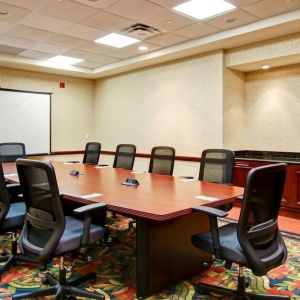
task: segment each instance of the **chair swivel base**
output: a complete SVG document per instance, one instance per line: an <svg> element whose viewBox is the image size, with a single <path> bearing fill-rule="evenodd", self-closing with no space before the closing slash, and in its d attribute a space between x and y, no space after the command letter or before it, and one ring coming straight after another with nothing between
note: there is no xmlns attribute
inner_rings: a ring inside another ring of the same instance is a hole
<svg viewBox="0 0 300 300"><path fill-rule="evenodd" d="M0 262L5 262L0 268L0 281L3 274L7 271L8 271L11 266L15 266L16 264L17 245L17 240L15 239L14 238L11 242L11 251L7 250L8 249L3 249L4 255L2 256L0 256Z"/></svg>
<svg viewBox="0 0 300 300"><path fill-rule="evenodd" d="M12 299L25 299L51 295L55 295L55 299L59 300L68 299L76 299L76 297L83 297L91 299L96 299L103 300L106 298L102 295L98 294L81 289L76 287L76 286L81 284L89 280L96 280L96 273L90 273L84 276L78 278L74 280L68 281L66 279L66 271L63 269L59 269L59 281L50 273L46 273L44 281L50 284L50 287L31 292L23 293L13 296Z"/></svg>
<svg viewBox="0 0 300 300"><path fill-rule="evenodd" d="M199 291L203 291L208 292L214 294L230 297L230 299L236 299L240 300L244 299L251 300L259 300L263 299L270 300L289 300L290 298L289 296L285 295L262 294L258 294L247 292L246 292L244 288L235 290L210 285L203 283L198 283L197 286L197 290Z"/></svg>
<svg viewBox="0 0 300 300"><path fill-rule="evenodd" d="M1 266L0 271L0 280L1 282L1 278L3 274L7 271L8 271L11 266L15 266L16 264L16 259L14 255L4 255L6 256L1 256L0 258L0 262L1 262L5 261L4 265Z"/></svg>

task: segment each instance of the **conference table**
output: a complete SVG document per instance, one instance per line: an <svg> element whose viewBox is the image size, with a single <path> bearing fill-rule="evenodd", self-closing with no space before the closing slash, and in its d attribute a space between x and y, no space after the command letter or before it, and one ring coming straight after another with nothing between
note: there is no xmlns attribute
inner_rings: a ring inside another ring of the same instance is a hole
<svg viewBox="0 0 300 300"><path fill-rule="evenodd" d="M186 278L193 276L208 267L212 256L195 248L191 243L190 239L192 234L209 230L209 224L208 217L204 214L192 211L192 207L202 205L214 207L234 201L235 197L243 194L243 188L230 185L226 185L163 175L145 173L113 168L79 164L73 164L52 161L55 171L59 188L63 201L68 201L85 204L97 202L107 203L107 210L132 217L136 220L136 292L138 298L145 298ZM3 168L6 179L12 182L18 182L18 178L15 163L4 163ZM127 178L133 178L139 181L139 186L127 186L120 184ZM81 175L73 176L68 173L75 168Z"/></svg>

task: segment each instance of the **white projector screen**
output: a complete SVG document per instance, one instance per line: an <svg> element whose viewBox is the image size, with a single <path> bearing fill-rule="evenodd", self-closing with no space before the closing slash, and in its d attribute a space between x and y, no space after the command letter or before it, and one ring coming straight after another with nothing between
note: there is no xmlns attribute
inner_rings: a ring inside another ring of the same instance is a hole
<svg viewBox="0 0 300 300"><path fill-rule="evenodd" d="M51 152L51 139L50 128L51 94L4 89L0 89L0 143L9 142L21 142L25 144L26 154L45 154Z"/></svg>

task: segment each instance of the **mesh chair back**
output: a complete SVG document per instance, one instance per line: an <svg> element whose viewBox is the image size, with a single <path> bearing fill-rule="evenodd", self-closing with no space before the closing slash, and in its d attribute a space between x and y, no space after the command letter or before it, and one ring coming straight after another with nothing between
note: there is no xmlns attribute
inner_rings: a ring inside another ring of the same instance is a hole
<svg viewBox="0 0 300 300"><path fill-rule="evenodd" d="M202 152L201 159L200 170L198 180L227 184L232 183L232 176L235 156L233 151L224 149L207 149Z"/></svg>
<svg viewBox="0 0 300 300"><path fill-rule="evenodd" d="M174 164L175 158L175 150L173 147L159 146L158 147L154 147L151 152L150 162L149 167L149 173L155 173L165 175L172 175L173 173Z"/></svg>
<svg viewBox="0 0 300 300"><path fill-rule="evenodd" d="M113 166L115 168L121 168L129 170L132 170L134 163L136 151L136 146L131 144L119 144L116 149L116 151Z"/></svg>
<svg viewBox="0 0 300 300"><path fill-rule="evenodd" d="M277 222L284 186L286 175L286 164L281 163L255 168L250 171L247 178L238 226L238 239L247 259L250 263L253 274L260 276L265 275L267 271L280 265L285 261L287 252L279 230Z"/></svg>
<svg viewBox="0 0 300 300"><path fill-rule="evenodd" d="M26 156L25 149L25 145L22 143L0 143L0 162L14 162L19 158L25 158Z"/></svg>
<svg viewBox="0 0 300 300"><path fill-rule="evenodd" d="M0 227L6 216L9 210L10 204L10 200L8 192L6 186L3 170L2 165L2 163L0 163Z"/></svg>
<svg viewBox="0 0 300 300"><path fill-rule="evenodd" d="M35 256L38 263L46 263L54 252L59 241L64 231L65 225L65 220L54 169L50 162L29 160L23 159L17 159L17 167L19 178L25 201L26 207L26 215L24 227L20 237L19 244L20 248L23 253L29 253Z"/></svg>
<svg viewBox="0 0 300 300"><path fill-rule="evenodd" d="M83 160L83 164L86 164L97 165L99 160L101 148L101 144L97 142L90 142L86 144Z"/></svg>

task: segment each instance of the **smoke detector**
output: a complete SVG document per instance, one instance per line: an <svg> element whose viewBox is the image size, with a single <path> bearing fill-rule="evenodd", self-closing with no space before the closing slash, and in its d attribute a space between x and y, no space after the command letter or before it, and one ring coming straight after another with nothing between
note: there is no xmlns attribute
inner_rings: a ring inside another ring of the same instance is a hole
<svg viewBox="0 0 300 300"><path fill-rule="evenodd" d="M140 23L138 23L131 25L121 31L127 34L140 40L143 40L156 35L160 33L160 29L159 31L158 29L148 25Z"/></svg>

